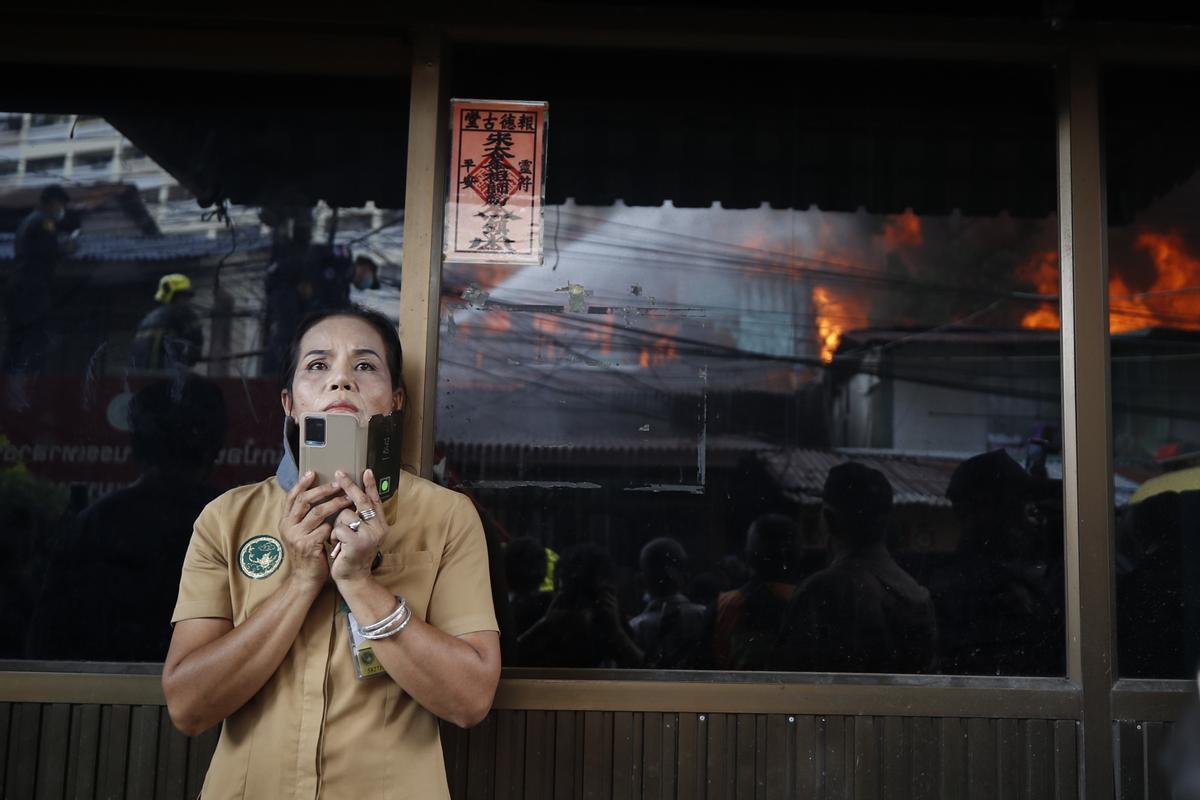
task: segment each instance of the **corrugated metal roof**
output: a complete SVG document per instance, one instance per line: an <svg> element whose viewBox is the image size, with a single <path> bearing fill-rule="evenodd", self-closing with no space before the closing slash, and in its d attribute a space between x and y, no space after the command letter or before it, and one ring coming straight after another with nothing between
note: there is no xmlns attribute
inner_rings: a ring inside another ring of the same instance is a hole
<svg viewBox="0 0 1200 800"><path fill-rule="evenodd" d="M78 261L117 262L144 261L158 262L193 259L226 255L232 248L232 239L223 232L212 238L205 233L166 234L158 237L99 235L83 235L78 238L79 249L72 259ZM238 232L236 253L269 250L271 240L255 230ZM14 257L14 234L0 234L0 261L11 261Z"/></svg>
<svg viewBox="0 0 1200 800"><path fill-rule="evenodd" d="M904 455L888 456L878 455L850 454L827 450L793 449L784 451L764 452L759 457L767 471L777 482L786 497L805 505L819 505L826 476L832 467L850 461L855 461L882 472L892 485L894 504L899 505L922 505L944 507L951 506L944 494L951 475L962 459Z"/></svg>

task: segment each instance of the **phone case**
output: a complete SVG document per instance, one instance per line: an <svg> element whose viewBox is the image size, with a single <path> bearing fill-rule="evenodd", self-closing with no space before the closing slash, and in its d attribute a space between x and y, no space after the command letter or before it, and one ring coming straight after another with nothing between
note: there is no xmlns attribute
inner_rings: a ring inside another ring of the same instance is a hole
<svg viewBox="0 0 1200 800"><path fill-rule="evenodd" d="M313 413L304 415L301 426L299 467L301 475L310 470L316 471L316 483L333 483L335 471L341 470L348 474L357 485L362 486L362 474L366 467L368 430L367 426L360 426L354 416L346 414ZM325 423L324 443L314 444L309 438L309 423L310 419L323 419Z"/></svg>
<svg viewBox="0 0 1200 800"><path fill-rule="evenodd" d="M375 415L369 422L367 465L373 472L381 500L386 501L395 493L399 477L402 422L403 418L401 412L396 412L386 415Z"/></svg>

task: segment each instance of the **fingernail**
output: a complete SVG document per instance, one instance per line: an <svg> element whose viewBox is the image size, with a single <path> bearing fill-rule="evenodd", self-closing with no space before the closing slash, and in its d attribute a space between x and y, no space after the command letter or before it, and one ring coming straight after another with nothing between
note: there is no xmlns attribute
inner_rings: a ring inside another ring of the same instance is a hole
<svg viewBox="0 0 1200 800"><path fill-rule="evenodd" d="M305 477L308 478L308 477L312 477L314 473L311 469L305 473Z"/></svg>

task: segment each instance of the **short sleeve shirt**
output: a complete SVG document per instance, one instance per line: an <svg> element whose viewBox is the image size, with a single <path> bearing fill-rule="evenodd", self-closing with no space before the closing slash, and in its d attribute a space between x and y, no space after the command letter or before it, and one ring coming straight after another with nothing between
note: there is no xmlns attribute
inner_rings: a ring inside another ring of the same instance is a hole
<svg viewBox="0 0 1200 800"><path fill-rule="evenodd" d="M386 673L362 679L356 678L345 611L331 581L315 600L288 654L264 687L246 704L226 719L200 796L214 800L229 798L433 798L449 796L436 718L407 695ZM395 494L384 506L388 529L380 548L384 557L374 577L396 595L405 596L414 614L450 635L498 629L491 596L486 544L478 515L467 497L402 472ZM281 584L291 569L276 530L286 494L274 477L261 483L232 489L209 504L198 518L184 564L178 600L171 622L197 618L225 618L240 626Z"/></svg>

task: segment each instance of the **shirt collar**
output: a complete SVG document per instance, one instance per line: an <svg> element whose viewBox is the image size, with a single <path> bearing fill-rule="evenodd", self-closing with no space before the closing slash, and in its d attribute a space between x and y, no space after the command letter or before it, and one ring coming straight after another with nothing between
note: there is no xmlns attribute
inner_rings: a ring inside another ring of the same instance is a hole
<svg viewBox="0 0 1200 800"><path fill-rule="evenodd" d="M300 478L297 457L293 451L289 431L290 417L285 416L283 432L283 454L276 472L276 477L279 484L285 492L290 492Z"/></svg>

